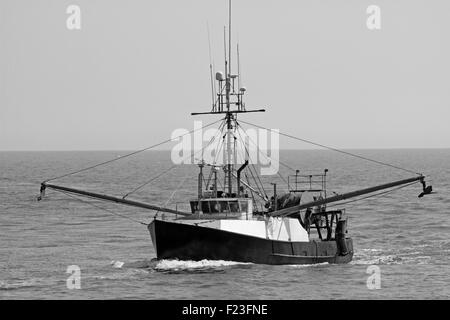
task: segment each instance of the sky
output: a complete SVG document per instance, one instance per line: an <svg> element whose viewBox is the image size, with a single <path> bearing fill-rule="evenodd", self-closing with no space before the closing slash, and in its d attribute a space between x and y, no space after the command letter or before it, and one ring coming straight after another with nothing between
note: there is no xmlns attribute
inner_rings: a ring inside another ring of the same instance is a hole
<svg viewBox="0 0 450 320"><path fill-rule="evenodd" d="M217 71L223 71L223 28L227 23L227 0L70 0L1 0L0 5L0 150L136 150L170 138L172 132L180 128L193 129L195 120L202 120L205 124L217 120L216 116L191 117L190 112L210 111L211 106L208 33L209 24L213 60ZM450 148L450 18L450 2L446 0L369 0L246 0L233 2L232 39L235 45L239 40L242 81L247 89L247 109L266 108L266 113L242 115L241 119L322 144L343 149L372 148ZM78 5L81 11L81 29L71 31L67 27L69 5ZM380 30L370 30L366 23L369 15L366 11L371 4L380 7ZM280 148L310 148L308 144L281 140ZM236 70L236 57L232 56L232 65Z"/></svg>

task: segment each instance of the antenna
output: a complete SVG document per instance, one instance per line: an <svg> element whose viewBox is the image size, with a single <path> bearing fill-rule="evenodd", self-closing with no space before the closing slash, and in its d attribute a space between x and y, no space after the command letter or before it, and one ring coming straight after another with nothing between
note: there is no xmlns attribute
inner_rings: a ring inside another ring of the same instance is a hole
<svg viewBox="0 0 450 320"><path fill-rule="evenodd" d="M238 76L238 90L240 90L241 86L241 81L240 64L240 56L239 47L239 43L237 43L237 60Z"/></svg>
<svg viewBox="0 0 450 320"><path fill-rule="evenodd" d="M241 110L242 110L242 106L241 103L242 103L241 99L241 95L239 95L240 92L241 94L241 85L240 62L239 45L239 43L237 43L237 61L238 77L238 104L239 102L238 109Z"/></svg>
<svg viewBox="0 0 450 320"><path fill-rule="evenodd" d="M210 70L210 78L211 84L212 104L212 111L215 111L215 94L216 96L215 87L215 83L213 79L213 65L211 51L211 44L210 33L209 24L207 20L207 30L208 38L209 54L210 66L209 64Z"/></svg>
<svg viewBox="0 0 450 320"><path fill-rule="evenodd" d="M225 64L225 70L224 68L225 74L225 78L227 78L227 53L226 36L226 28L224 25L224 48Z"/></svg>
<svg viewBox="0 0 450 320"><path fill-rule="evenodd" d="M232 9L231 0L229 0L229 40L229 55L228 59L229 67L229 74L231 77L231 43L232 39L231 30L231 21Z"/></svg>

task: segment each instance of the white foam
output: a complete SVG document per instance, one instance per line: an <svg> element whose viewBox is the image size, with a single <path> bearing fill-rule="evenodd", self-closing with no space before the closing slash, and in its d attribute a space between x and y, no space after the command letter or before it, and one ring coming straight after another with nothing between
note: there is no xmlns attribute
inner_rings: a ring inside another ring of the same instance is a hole
<svg viewBox="0 0 450 320"><path fill-rule="evenodd" d="M247 264L251 263L246 263L230 261L218 260L208 260L204 259L199 261L185 260L162 260L157 263L155 267L156 270L185 270L194 269L213 268L224 267L236 265Z"/></svg>
<svg viewBox="0 0 450 320"><path fill-rule="evenodd" d="M120 261L111 261L111 265L115 268L122 268L124 264L124 262Z"/></svg>
<svg viewBox="0 0 450 320"><path fill-rule="evenodd" d="M31 287L37 285L37 283L36 279L30 279L32 280L16 281L14 282L0 281L0 290L7 290L16 289L24 287Z"/></svg>
<svg viewBox="0 0 450 320"><path fill-rule="evenodd" d="M395 264L402 264L402 258L399 257L395 255L380 255L382 256L373 257L361 256L352 261L351 264L362 265L381 265L386 264L384 265Z"/></svg>
<svg viewBox="0 0 450 320"><path fill-rule="evenodd" d="M330 264L327 262L321 262L323 263L307 264L296 264L288 265L286 266L297 268L314 267L328 265Z"/></svg>
<svg viewBox="0 0 450 320"><path fill-rule="evenodd" d="M360 251L365 252L381 252L382 250L383 249L378 249L371 248L367 249L360 249Z"/></svg>

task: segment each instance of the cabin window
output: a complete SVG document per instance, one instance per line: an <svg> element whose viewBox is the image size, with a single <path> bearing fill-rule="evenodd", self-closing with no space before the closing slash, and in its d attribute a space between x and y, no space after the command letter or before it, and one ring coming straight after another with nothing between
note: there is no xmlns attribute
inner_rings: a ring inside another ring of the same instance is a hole
<svg viewBox="0 0 450 320"><path fill-rule="evenodd" d="M247 214L248 210L248 201L239 201L241 210L241 212L246 212Z"/></svg>
<svg viewBox="0 0 450 320"><path fill-rule="evenodd" d="M229 212L228 206L228 202L226 201L219 201L220 207L220 212Z"/></svg>
<svg viewBox="0 0 450 320"><path fill-rule="evenodd" d="M221 212L221 208L218 202L216 201L209 201L211 210L210 213L217 213Z"/></svg>
<svg viewBox="0 0 450 320"><path fill-rule="evenodd" d="M209 201L201 201L201 211L204 213L208 213L210 212Z"/></svg>
<svg viewBox="0 0 450 320"><path fill-rule="evenodd" d="M238 201L229 201L230 211L231 212L233 213L240 212L239 208L239 204Z"/></svg>

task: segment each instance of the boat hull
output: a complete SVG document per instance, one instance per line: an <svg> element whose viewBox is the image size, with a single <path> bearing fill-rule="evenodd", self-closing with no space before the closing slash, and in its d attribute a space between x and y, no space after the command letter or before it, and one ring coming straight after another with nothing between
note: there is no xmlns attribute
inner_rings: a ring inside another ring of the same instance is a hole
<svg viewBox="0 0 450 320"><path fill-rule="evenodd" d="M287 264L344 263L351 262L353 255L352 238L346 238L345 243L347 250L347 254L342 254L336 241L332 240L328 241L314 240L307 242L281 241L261 238L212 228L155 219L149 224L148 228L159 260L164 259L192 260L197 261L205 259L210 260L219 260L278 265Z"/></svg>

